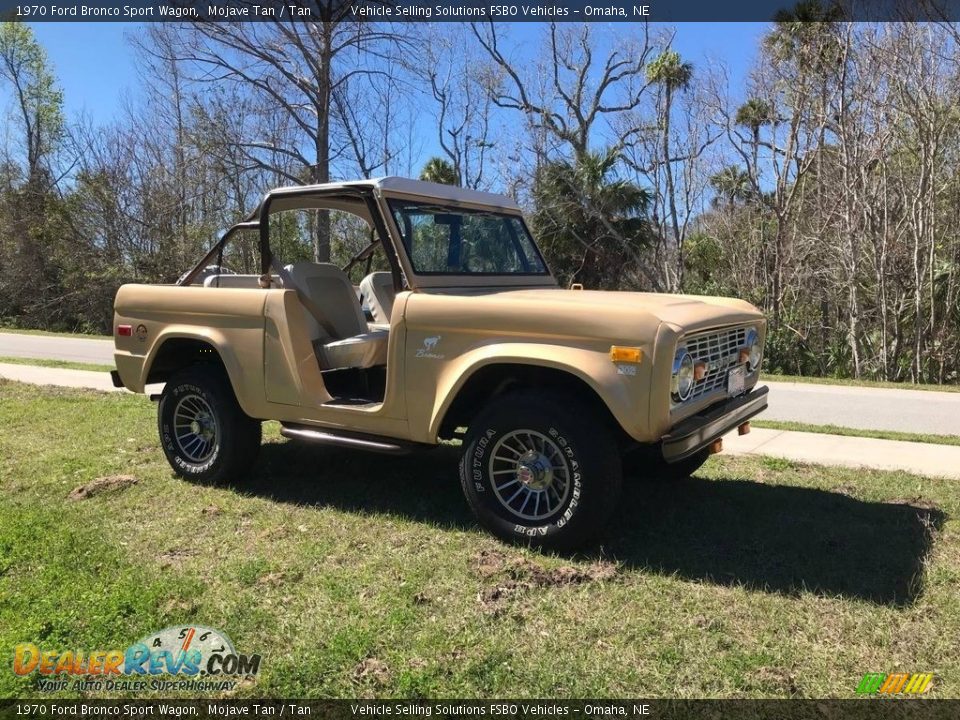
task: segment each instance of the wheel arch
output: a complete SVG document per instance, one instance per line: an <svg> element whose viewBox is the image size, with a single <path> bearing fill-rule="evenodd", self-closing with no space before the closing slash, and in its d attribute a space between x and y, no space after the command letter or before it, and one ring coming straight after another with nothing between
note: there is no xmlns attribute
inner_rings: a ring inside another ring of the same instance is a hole
<svg viewBox="0 0 960 720"><path fill-rule="evenodd" d="M456 428L468 426L490 401L516 391L541 389L548 392L555 392L574 399L591 410L623 440L629 437L589 377L576 368L558 363L545 363L542 359L524 358L496 358L470 367L448 394L448 400L437 414L431 428L435 438L453 438Z"/></svg>
<svg viewBox="0 0 960 720"><path fill-rule="evenodd" d="M237 391L243 386L240 381L242 374L241 364L234 354L223 350L224 345L215 336L186 331L171 330L158 337L144 361L141 380L142 385L167 382L174 374L192 365L205 364L215 366L224 372L241 408L250 415L250 409L245 406L243 393Z"/></svg>

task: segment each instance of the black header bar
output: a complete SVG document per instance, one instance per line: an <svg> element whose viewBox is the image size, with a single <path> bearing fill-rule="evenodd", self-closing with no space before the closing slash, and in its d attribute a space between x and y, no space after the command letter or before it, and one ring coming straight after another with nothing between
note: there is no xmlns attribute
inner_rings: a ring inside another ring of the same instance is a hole
<svg viewBox="0 0 960 720"><path fill-rule="evenodd" d="M472 718L559 720L590 718L626 718L632 720L734 720L883 720L895 718L906 720L954 720L960 713L960 700L874 698L857 700L446 700L282 700L278 699L220 700L48 700L40 699L0 701L0 719L15 718L163 718L308 718L312 720L348 720L392 718L414 719L419 718L467 719Z"/></svg>
<svg viewBox="0 0 960 720"><path fill-rule="evenodd" d="M798 3L785 0L560 0L554 2L487 2L482 0L60 0L0 0L1 19L37 22L172 22L180 21L249 22L340 19L351 21L440 22L492 21L497 22L605 22L772 21L791 11ZM960 0L822 0L804 3L799 19L827 18L856 21L889 21L960 20Z"/></svg>

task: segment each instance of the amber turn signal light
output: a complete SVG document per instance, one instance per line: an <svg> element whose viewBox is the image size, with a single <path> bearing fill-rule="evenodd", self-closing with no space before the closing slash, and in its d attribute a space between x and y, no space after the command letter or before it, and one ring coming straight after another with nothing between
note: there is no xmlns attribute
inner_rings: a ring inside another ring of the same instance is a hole
<svg viewBox="0 0 960 720"><path fill-rule="evenodd" d="M714 441L710 444L709 448L709 452L711 455L720 453L723 449L723 443L722 438Z"/></svg>
<svg viewBox="0 0 960 720"><path fill-rule="evenodd" d="M745 422L738 427L738 435L742 436L750 433L751 427L749 422Z"/></svg>
<svg viewBox="0 0 960 720"><path fill-rule="evenodd" d="M611 346L610 353L610 357L613 362L638 363L642 362L643 354L642 349L637 347L615 346Z"/></svg>

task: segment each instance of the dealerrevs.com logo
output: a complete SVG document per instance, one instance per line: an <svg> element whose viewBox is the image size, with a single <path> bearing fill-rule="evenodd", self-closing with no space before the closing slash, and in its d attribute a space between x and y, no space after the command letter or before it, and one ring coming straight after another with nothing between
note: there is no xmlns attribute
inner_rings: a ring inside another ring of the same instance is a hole
<svg viewBox="0 0 960 720"><path fill-rule="evenodd" d="M927 692L930 688L934 675L930 673L894 673L890 674L880 673L866 673L855 690L857 694L906 695L917 695Z"/></svg>
<svg viewBox="0 0 960 720"><path fill-rule="evenodd" d="M255 677L259 671L261 656L238 653L228 635L218 630L201 626L169 627L148 636L122 650L45 650L30 642L15 645L13 671L22 677L36 672L40 691L114 691L125 692L182 690L191 691L217 691L232 690L241 677Z"/></svg>

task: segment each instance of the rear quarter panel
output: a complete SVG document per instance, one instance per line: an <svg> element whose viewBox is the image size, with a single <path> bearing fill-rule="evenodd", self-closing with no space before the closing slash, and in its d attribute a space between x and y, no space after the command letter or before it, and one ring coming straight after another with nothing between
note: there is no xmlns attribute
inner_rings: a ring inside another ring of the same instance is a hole
<svg viewBox="0 0 960 720"><path fill-rule="evenodd" d="M135 392L143 392L151 365L164 342L174 338L187 338L205 341L217 350L229 376L240 405L247 414L256 417L263 417L265 402L263 371L264 304L267 293L258 289L238 289L142 285L124 285L118 291L114 305L115 359L118 371L126 387ZM134 329L131 337L118 337L117 325L130 324Z"/></svg>

